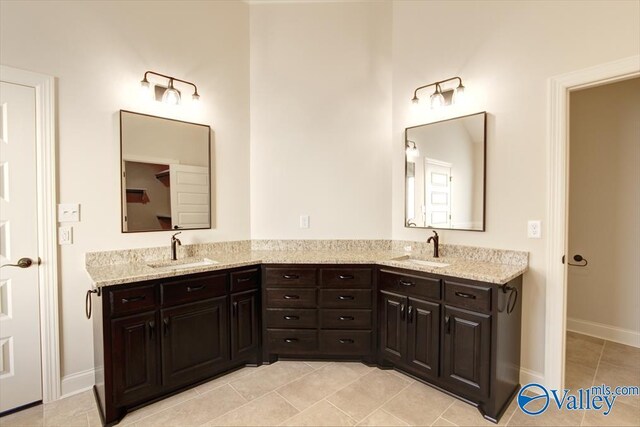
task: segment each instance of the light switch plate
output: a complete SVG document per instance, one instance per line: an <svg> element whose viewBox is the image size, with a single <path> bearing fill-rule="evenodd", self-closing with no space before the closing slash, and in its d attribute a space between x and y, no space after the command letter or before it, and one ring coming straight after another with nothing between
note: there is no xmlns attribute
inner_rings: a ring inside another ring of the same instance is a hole
<svg viewBox="0 0 640 427"><path fill-rule="evenodd" d="M80 205L76 203L67 203L63 204L58 204L58 222L78 222L80 219Z"/></svg>
<svg viewBox="0 0 640 427"><path fill-rule="evenodd" d="M529 222L528 220L527 234L528 238L541 238L541 221L539 220L530 220Z"/></svg>
<svg viewBox="0 0 640 427"><path fill-rule="evenodd" d="M58 228L58 241L59 245L69 245L73 243L73 227L71 226L62 226Z"/></svg>
<svg viewBox="0 0 640 427"><path fill-rule="evenodd" d="M300 215L299 222L299 227L302 228L306 229L310 227L310 220L309 215Z"/></svg>

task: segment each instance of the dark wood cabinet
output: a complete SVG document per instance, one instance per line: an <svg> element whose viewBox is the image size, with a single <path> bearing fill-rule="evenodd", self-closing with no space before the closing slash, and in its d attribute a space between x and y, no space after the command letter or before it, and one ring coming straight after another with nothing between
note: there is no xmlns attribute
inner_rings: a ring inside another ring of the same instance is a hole
<svg viewBox="0 0 640 427"><path fill-rule="evenodd" d="M403 370L450 393L476 404L486 419L497 422L519 389L521 302L516 296L522 292L522 275L503 285L447 277L400 269L380 268L378 272L378 318L379 322L378 365Z"/></svg>
<svg viewBox="0 0 640 427"><path fill-rule="evenodd" d="M429 302L414 298L408 298L407 319L406 361L409 366L429 377L437 377L439 364L439 351L440 345L439 341L440 333L440 304Z"/></svg>
<svg viewBox="0 0 640 427"><path fill-rule="evenodd" d="M224 296L201 302L182 305L161 310L163 385L170 387L186 384L215 373L219 365L229 360L229 325L227 307L227 298Z"/></svg>
<svg viewBox="0 0 640 427"><path fill-rule="evenodd" d="M259 300L259 294L257 290L254 290L231 295L231 356L233 360L254 356L259 349L260 341L260 323Z"/></svg>
<svg viewBox="0 0 640 427"><path fill-rule="evenodd" d="M104 424L111 425L117 423L130 408L138 407L243 365L261 363L260 302L259 286L260 270L256 267L181 276L102 288L102 299L94 314L94 356L96 367L96 384L94 389Z"/></svg>
<svg viewBox="0 0 640 427"><path fill-rule="evenodd" d="M466 310L445 306L444 313L443 367L443 378L450 383L465 396L479 398L487 397L489 393L490 357L491 341L490 316L486 314L476 313Z"/></svg>
<svg viewBox="0 0 640 427"><path fill-rule="evenodd" d="M113 320L110 325L113 347L113 390L115 399L126 404L143 400L157 392L160 384L160 378L158 370L158 360L159 344L156 312L149 312L138 315L134 315Z"/></svg>

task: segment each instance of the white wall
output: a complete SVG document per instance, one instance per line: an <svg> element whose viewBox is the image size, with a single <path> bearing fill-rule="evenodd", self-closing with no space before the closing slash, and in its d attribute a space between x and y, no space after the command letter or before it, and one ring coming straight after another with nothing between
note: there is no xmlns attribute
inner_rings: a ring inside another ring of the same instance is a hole
<svg viewBox="0 0 640 427"><path fill-rule="evenodd" d="M581 254L590 262L585 268L570 267L568 271L568 298L567 315L580 332L599 333L606 340L613 337L601 333L610 329L635 331L637 340L640 344L640 312L637 305L640 300L640 199L640 87L640 77L629 80L573 92L570 98L570 150L569 255ZM584 321L606 326L586 331Z"/></svg>
<svg viewBox="0 0 640 427"><path fill-rule="evenodd" d="M111 249L169 245L169 232L126 234L120 232L119 126L118 111L124 109L212 125L214 198L216 207L213 230L184 231L183 243L223 240L246 239L250 237L249 207L249 6L243 2L4 2L0 5L0 63L51 75L57 77L58 111L59 201L81 203L81 222L74 225L74 245L60 247L60 301L62 348L62 373L66 376L93 368L91 323L84 316L84 293L91 285L84 268L84 252ZM172 108L141 99L139 82L147 69L196 82L201 96L201 105L197 110L187 106Z"/></svg>
<svg viewBox="0 0 640 427"><path fill-rule="evenodd" d="M390 4L385 2L302 3L252 3L251 10L251 222L253 238L390 238L391 211L389 206L391 170L389 138L391 119ZM310 214L310 229L299 229L299 214Z"/></svg>
<svg viewBox="0 0 640 427"><path fill-rule="evenodd" d="M407 126L435 120L447 115L488 111L486 233L442 231L442 242L530 251L530 270L524 277L522 366L541 374L544 370L546 209L546 149L547 79L552 76L637 54L640 50L640 2L597 2L503 2L395 1L393 5L393 77L392 234L394 239L424 240L428 235L423 231L403 228L403 130ZM470 103L465 107L438 115L413 109L410 101L415 87L457 75L464 80ZM530 219L542 219L543 238L538 240L526 239L526 222Z"/></svg>

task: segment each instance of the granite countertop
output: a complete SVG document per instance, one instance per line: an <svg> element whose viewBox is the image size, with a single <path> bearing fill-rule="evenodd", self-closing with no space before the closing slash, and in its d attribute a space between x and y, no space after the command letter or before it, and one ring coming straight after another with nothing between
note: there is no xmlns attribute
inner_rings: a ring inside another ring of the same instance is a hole
<svg viewBox="0 0 640 427"><path fill-rule="evenodd" d="M148 261L137 259L133 262L88 264L86 268L95 287L101 287L176 276L261 264L376 264L382 266L401 268L453 277L469 279L498 284L503 284L527 271L527 264L508 264L475 259L471 257L464 258L450 256L435 258L422 254L411 254L411 258L449 264L444 267L427 266L397 259L409 255L403 251L385 250L243 250L232 252L213 251L209 252L199 252L197 256L183 258L176 261ZM204 259L215 260L213 264L174 269L165 269L170 265L200 262ZM149 264L161 264L161 268L153 267Z"/></svg>

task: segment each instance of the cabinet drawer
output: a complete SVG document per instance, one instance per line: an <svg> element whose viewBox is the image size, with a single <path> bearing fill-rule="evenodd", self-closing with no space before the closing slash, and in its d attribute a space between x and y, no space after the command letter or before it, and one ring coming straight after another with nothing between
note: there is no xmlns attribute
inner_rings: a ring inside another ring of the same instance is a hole
<svg viewBox="0 0 640 427"><path fill-rule="evenodd" d="M269 328L291 328L296 329L313 328L317 328L317 310L313 309L273 309L271 308L266 310L266 326Z"/></svg>
<svg viewBox="0 0 640 427"><path fill-rule="evenodd" d="M197 278L192 278L168 282L161 284L161 288L162 302L163 306L169 306L226 295L227 274L221 274Z"/></svg>
<svg viewBox="0 0 640 427"><path fill-rule="evenodd" d="M294 288L272 288L266 290L266 306L269 308L315 308L317 304L316 295L316 289Z"/></svg>
<svg viewBox="0 0 640 427"><path fill-rule="evenodd" d="M292 267L267 267L265 270L265 282L268 286L275 285L279 287L292 286L316 286L316 268Z"/></svg>
<svg viewBox="0 0 640 427"><path fill-rule="evenodd" d="M230 285L232 293L245 291L259 288L259 270L255 268L251 269L234 272L230 274Z"/></svg>
<svg viewBox="0 0 640 427"><path fill-rule="evenodd" d="M324 329L370 329L371 327L372 314L371 310L353 309L323 309L321 312L321 327Z"/></svg>
<svg viewBox="0 0 640 427"><path fill-rule="evenodd" d="M381 269L379 277L379 289L389 290L393 292L399 292L403 294L408 294L437 300L441 298L441 280L436 278L426 277L389 271Z"/></svg>
<svg viewBox="0 0 640 427"><path fill-rule="evenodd" d="M155 285L150 285L144 286L118 290L110 292L111 314L116 315L137 312L154 309L156 304L156 296Z"/></svg>
<svg viewBox="0 0 640 427"><path fill-rule="evenodd" d="M343 289L339 290L329 289L322 289L320 292L320 303L321 307L334 308L371 308L371 290L353 289Z"/></svg>
<svg viewBox="0 0 640 427"><path fill-rule="evenodd" d="M267 329L267 340L270 352L290 355L316 352L318 347L317 331L313 330L293 330Z"/></svg>
<svg viewBox="0 0 640 427"><path fill-rule="evenodd" d="M320 271L320 282L322 287L333 288L371 288L372 269L368 268L322 268Z"/></svg>
<svg viewBox="0 0 640 427"><path fill-rule="evenodd" d="M487 312L491 311L491 287L478 285L469 285L455 282L445 281L445 301L452 305L477 311L482 311Z"/></svg>
<svg viewBox="0 0 640 427"><path fill-rule="evenodd" d="M320 331L320 349L323 354L338 355L363 355L371 352L371 331Z"/></svg>

